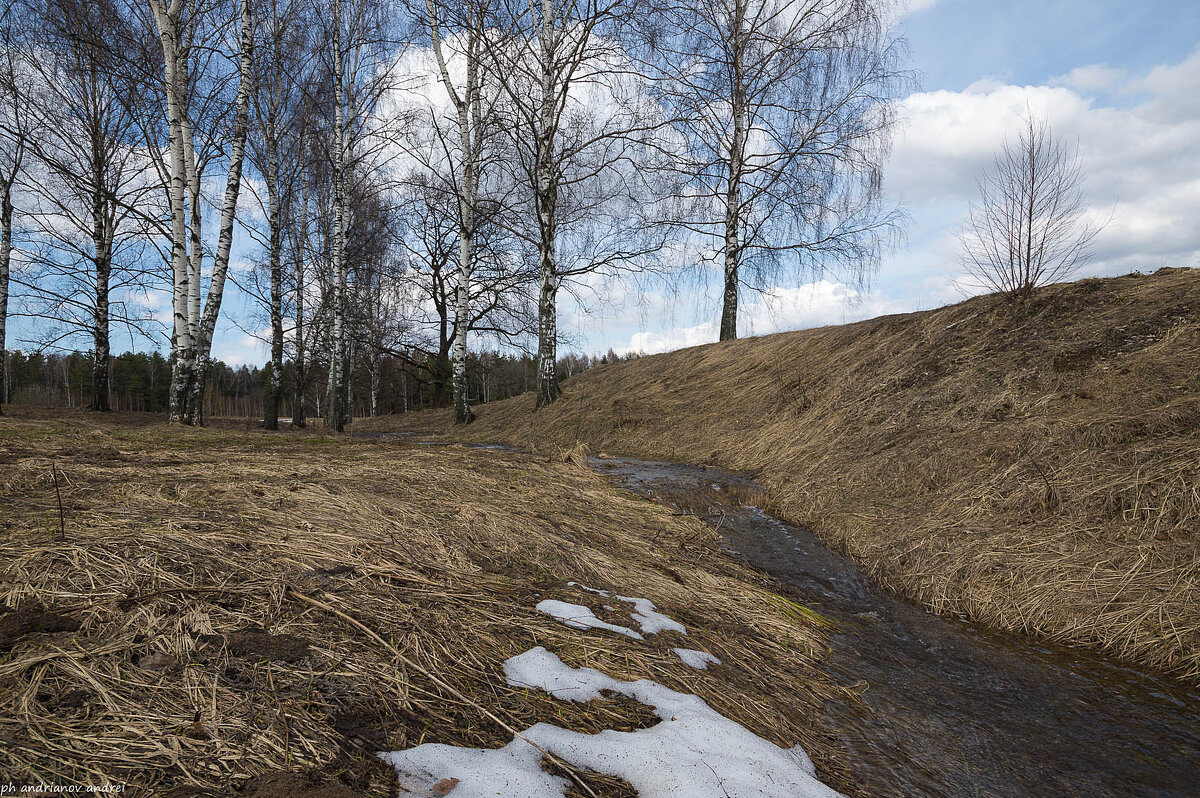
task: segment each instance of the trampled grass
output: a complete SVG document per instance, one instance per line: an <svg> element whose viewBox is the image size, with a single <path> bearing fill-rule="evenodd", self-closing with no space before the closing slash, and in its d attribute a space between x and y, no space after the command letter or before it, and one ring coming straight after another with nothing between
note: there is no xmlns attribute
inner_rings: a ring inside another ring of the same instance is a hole
<svg viewBox="0 0 1200 798"><path fill-rule="evenodd" d="M499 748L518 730L543 720L585 732L647 724L647 707L617 699L578 705L507 685L499 668L504 659L542 644L572 665L597 667L618 678L652 678L677 690L699 694L715 709L779 745L804 744L827 781L853 794L835 745L812 726L813 708L836 688L812 669L823 650L823 632L807 618L772 601L768 583L720 555L709 527L618 491L569 459L293 433L267 433L246 428L179 429L143 417L18 412L0 420L0 729L0 783L129 784L126 794L225 795L244 785L243 795L387 795L391 773L371 755L427 742ZM609 633L574 631L533 609L542 597L592 604L602 616L601 599L568 586L569 580L647 598L688 627L688 638L666 633L639 642ZM726 664L702 672L686 667L670 649L683 644L711 651ZM628 786L605 777L579 773L578 795L628 796Z"/></svg>

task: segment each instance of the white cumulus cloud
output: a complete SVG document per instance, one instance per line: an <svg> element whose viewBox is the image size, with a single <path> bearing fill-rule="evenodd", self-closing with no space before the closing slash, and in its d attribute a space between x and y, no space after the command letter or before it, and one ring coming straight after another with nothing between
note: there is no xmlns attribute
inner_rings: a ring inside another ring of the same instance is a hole
<svg viewBox="0 0 1200 798"><path fill-rule="evenodd" d="M738 326L744 335L762 335L775 332L844 323L909 309L905 303L860 290L848 284L826 280L820 280L795 287L773 287L761 293L747 296L742 303ZM618 353L636 352L651 354L717 341L719 329L718 319L714 317L712 321L692 326L634 333L626 345L616 347Z"/></svg>

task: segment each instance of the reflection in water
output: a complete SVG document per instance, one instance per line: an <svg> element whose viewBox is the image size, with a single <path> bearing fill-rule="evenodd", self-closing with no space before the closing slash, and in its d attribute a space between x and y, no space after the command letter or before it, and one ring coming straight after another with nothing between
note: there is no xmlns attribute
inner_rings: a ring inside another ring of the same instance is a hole
<svg viewBox="0 0 1200 798"><path fill-rule="evenodd" d="M969 623L928 613L878 588L854 562L829 550L809 531L784 524L753 507L742 507L729 496L760 490L750 479L710 468L620 458L593 459L593 466L616 477L622 486L701 515L719 526L727 550L794 590L797 598L834 619L838 624L824 668L842 684L866 683L864 705L828 701L823 720L851 754L850 771L869 792L881 796L956 796L988 798L1200 796L1200 695L1176 683L1082 651L982 629Z"/></svg>

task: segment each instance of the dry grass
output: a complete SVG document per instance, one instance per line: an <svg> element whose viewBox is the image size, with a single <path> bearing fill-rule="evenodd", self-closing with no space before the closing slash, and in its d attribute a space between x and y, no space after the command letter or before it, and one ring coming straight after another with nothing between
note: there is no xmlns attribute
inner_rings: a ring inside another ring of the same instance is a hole
<svg viewBox="0 0 1200 798"><path fill-rule="evenodd" d="M1163 270L1158 273L1050 286L1017 308L992 296L937 310L706 346L594 369L568 381L562 401L535 416L528 397L479 408L479 421L466 431L449 431L443 415L375 422L542 448L585 442L595 450L714 464L759 473L778 515L810 524L825 540L865 563L883 583L941 612L961 614L995 626L1096 648L1194 680L1200 673L1200 275L1195 270Z"/></svg>
<svg viewBox="0 0 1200 798"><path fill-rule="evenodd" d="M705 698L714 708L780 745L804 744L830 781L850 790L835 745L808 724L817 703L834 689L811 668L823 649L821 631L777 599L761 578L726 561L715 549L713 533L696 519L673 516L657 505L618 493L576 461L493 452L236 429L177 429L131 417L25 415L0 419L0 603L15 611L0 613L0 781L132 785L128 794L233 795L383 795L395 791L390 774L370 753L432 742L496 747L512 736L485 711L516 729L544 720L577 729L634 728L651 721L644 706L617 700L574 705L504 684L502 660L538 644L558 652L567 664L595 666L621 678L650 677ZM706 672L691 671L670 653L671 633L636 642L620 636L573 631L532 609L543 596L596 605L568 580L649 598L689 627L688 645L708 649L728 664ZM629 796L628 785L586 774L578 795ZM61 489L65 538L52 477L56 466Z"/></svg>

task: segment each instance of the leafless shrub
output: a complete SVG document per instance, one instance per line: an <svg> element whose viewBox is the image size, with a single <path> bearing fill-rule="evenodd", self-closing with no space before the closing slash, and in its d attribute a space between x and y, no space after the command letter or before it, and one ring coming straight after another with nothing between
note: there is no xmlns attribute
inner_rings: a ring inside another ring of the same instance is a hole
<svg viewBox="0 0 1200 798"><path fill-rule="evenodd" d="M990 169L979 181L980 200L971 206L969 217L960 231L961 259L966 270L982 287L1016 297L1026 297L1035 287L1063 280L1081 268L1090 259L1092 242L1103 226L1086 220L1088 205L1083 193L1083 176L1079 152L1054 137L1048 121L1028 115L1016 142L1008 141Z"/></svg>

